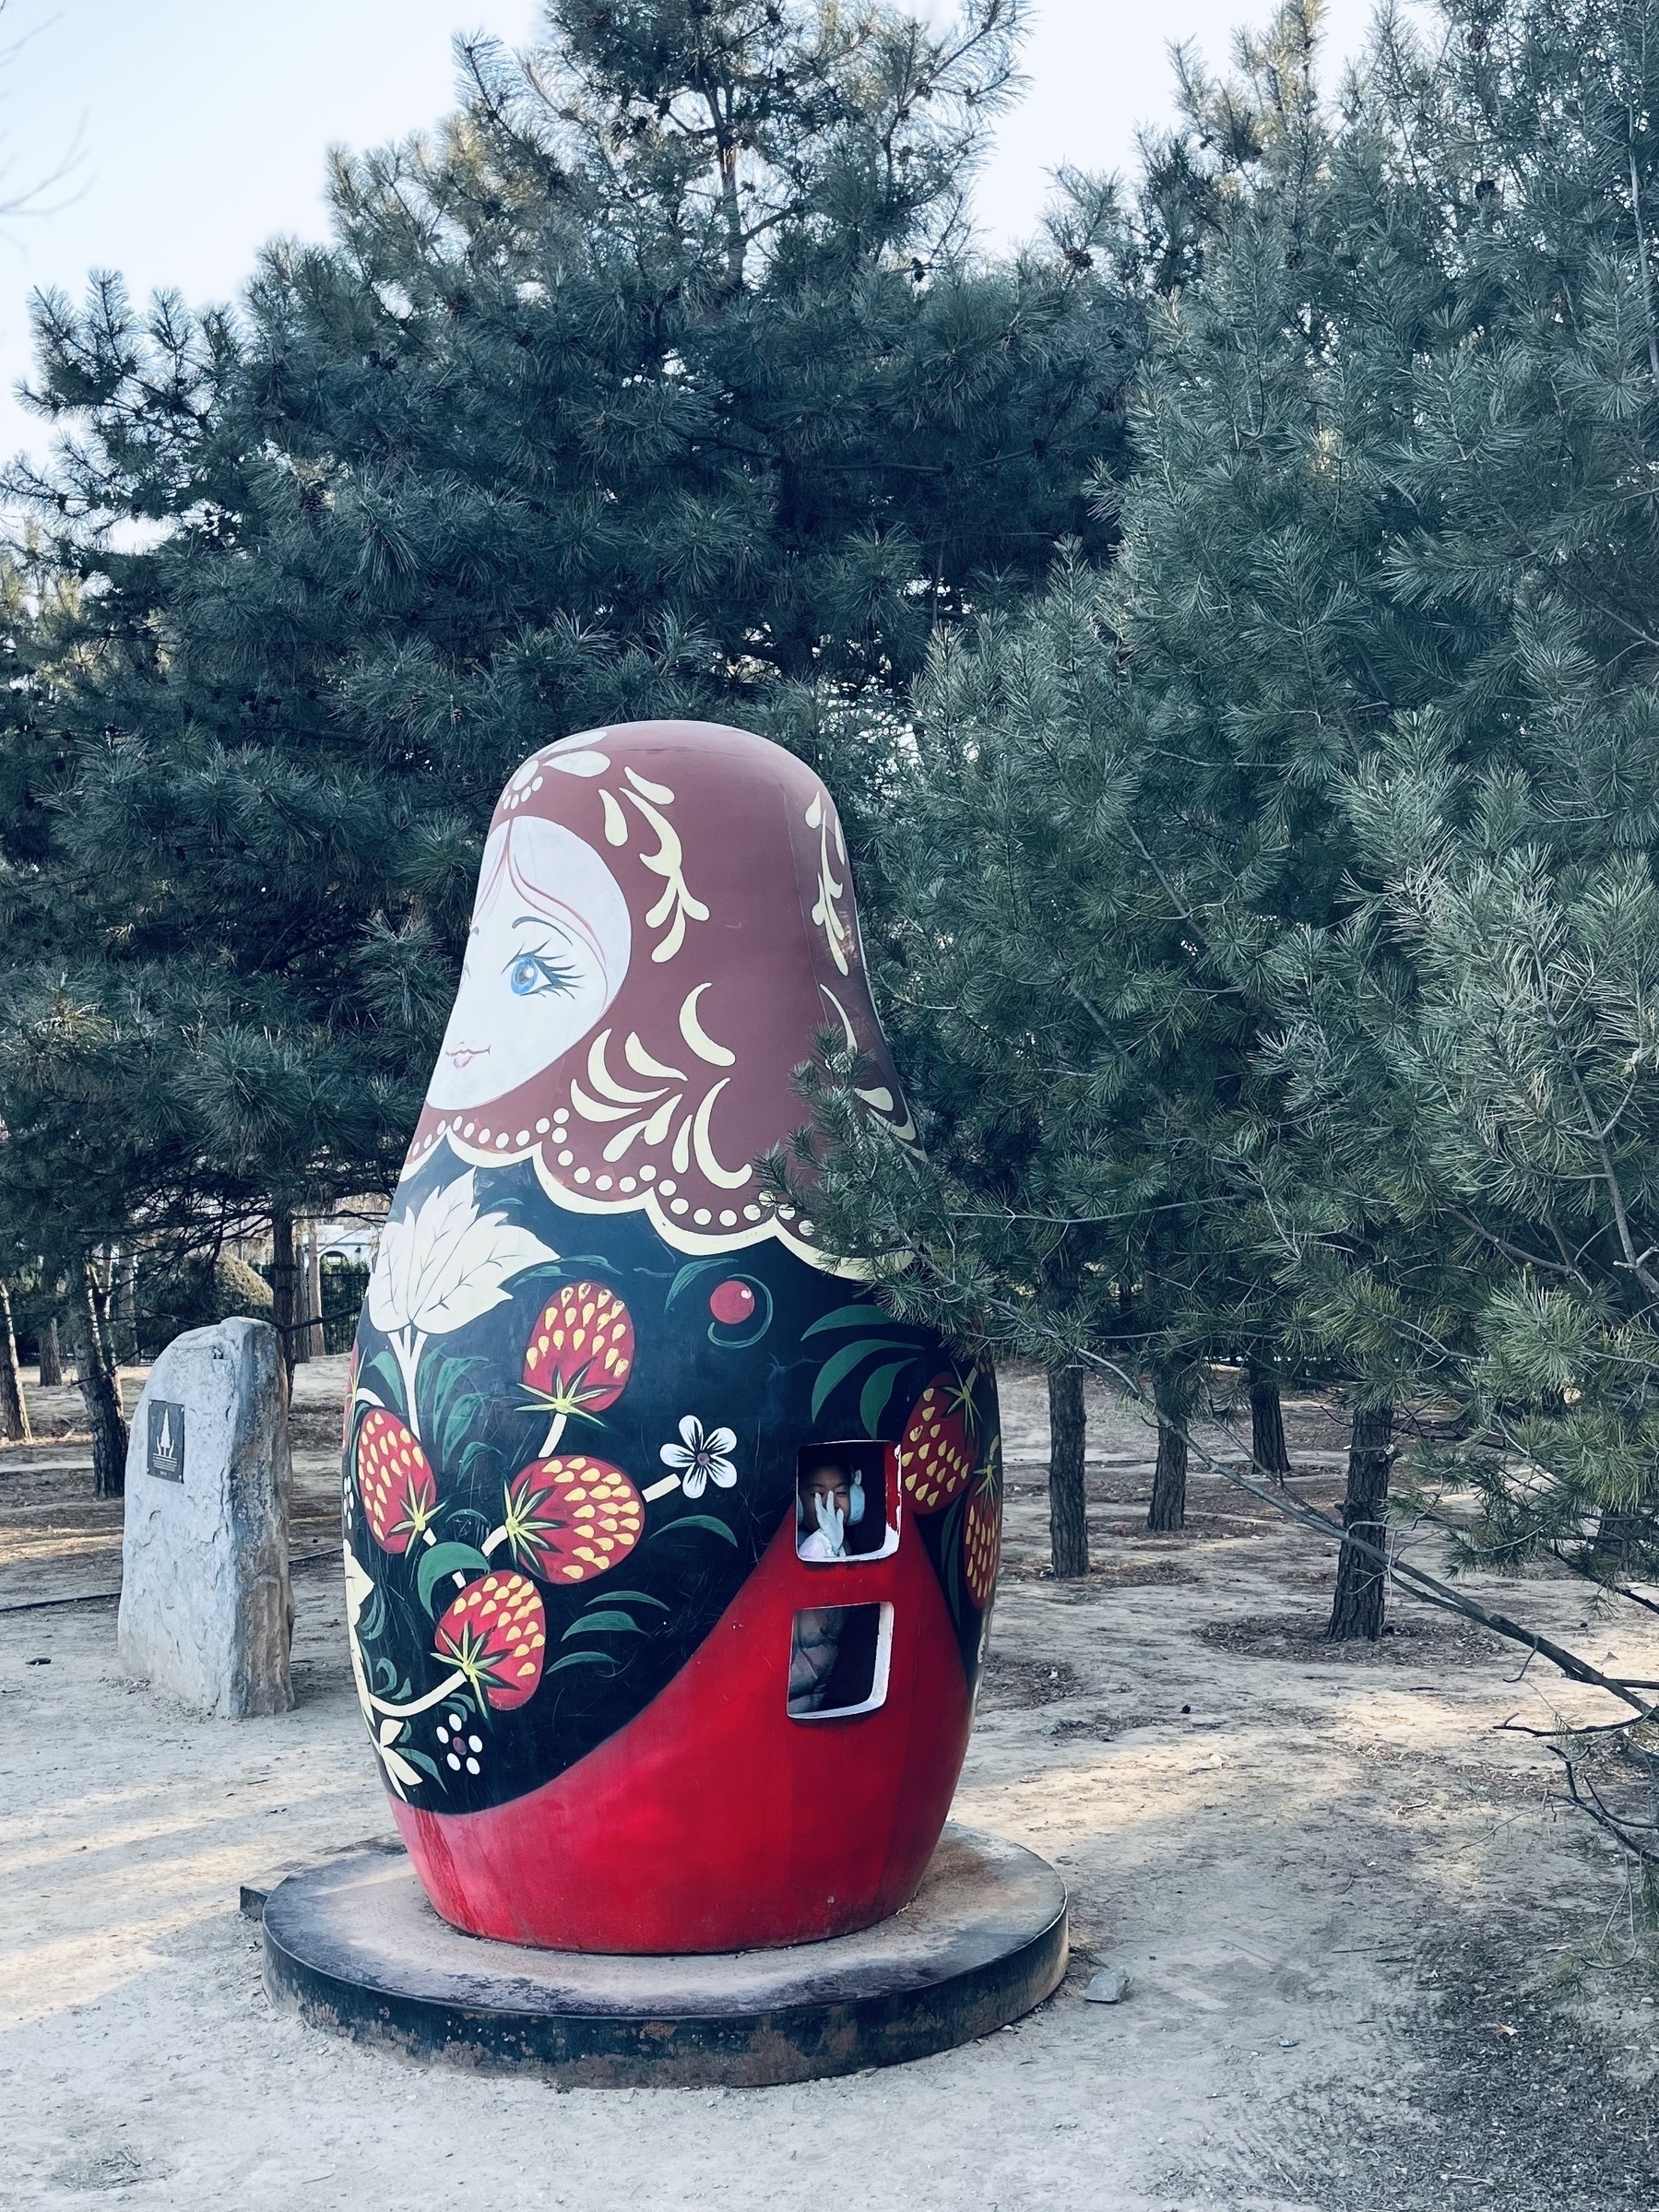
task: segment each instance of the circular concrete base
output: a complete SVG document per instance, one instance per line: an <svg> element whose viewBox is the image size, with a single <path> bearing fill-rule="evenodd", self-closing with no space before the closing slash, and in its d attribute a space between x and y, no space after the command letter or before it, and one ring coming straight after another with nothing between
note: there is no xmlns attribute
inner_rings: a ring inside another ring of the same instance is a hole
<svg viewBox="0 0 1659 2212"><path fill-rule="evenodd" d="M884 1922L858 1934L780 1950L659 1957L553 1953L464 1935L433 1913L402 1852L363 1852L288 1878L272 1892L264 1909L265 1982L274 2002L314 2024L415 2057L480 2069L532 2071L576 2086L769 2085L914 2060L969 2040L1025 2014L1060 1984L1068 1960L1066 1890L1058 1874L1036 1854L995 1838L948 1827L911 1905Z"/></svg>

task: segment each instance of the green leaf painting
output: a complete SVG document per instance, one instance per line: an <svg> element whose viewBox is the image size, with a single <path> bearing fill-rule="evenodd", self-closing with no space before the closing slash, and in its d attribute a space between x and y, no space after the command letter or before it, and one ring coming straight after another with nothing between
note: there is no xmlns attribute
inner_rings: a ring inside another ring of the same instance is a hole
<svg viewBox="0 0 1659 2212"><path fill-rule="evenodd" d="M866 1360L881 1353L895 1351L909 1354L909 1347L892 1339L860 1339L843 1346L834 1354L820 1371L813 1387L811 1410L812 1417L815 1422L835 1390Z"/></svg>
<svg viewBox="0 0 1659 2212"><path fill-rule="evenodd" d="M417 1573L417 1589L421 1603L430 1615L433 1611L433 1596L435 1587L450 1575L487 1572L491 1563L484 1554L469 1545L449 1543L430 1546L421 1554Z"/></svg>

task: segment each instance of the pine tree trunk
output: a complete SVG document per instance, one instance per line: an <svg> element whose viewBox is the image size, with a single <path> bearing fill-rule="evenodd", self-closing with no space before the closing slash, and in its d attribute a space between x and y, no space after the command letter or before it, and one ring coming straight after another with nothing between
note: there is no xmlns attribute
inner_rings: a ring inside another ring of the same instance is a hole
<svg viewBox="0 0 1659 2212"><path fill-rule="evenodd" d="M721 181L721 202L727 235L727 287L735 294L742 289L746 251L740 191L739 151L735 144L724 144L719 148L718 160Z"/></svg>
<svg viewBox="0 0 1659 2212"><path fill-rule="evenodd" d="M1258 1471L1271 1473L1281 1481L1291 1471L1284 1428L1281 1399L1277 1382L1271 1371L1252 1366L1250 1373L1250 1401L1251 1419L1251 1455Z"/></svg>
<svg viewBox="0 0 1659 2212"><path fill-rule="evenodd" d="M1191 1370L1170 1373L1155 1372L1153 1378L1155 1406L1158 1416L1158 1450L1146 1526L1150 1532L1179 1532L1184 1529L1188 1454L1186 1425L1195 1397Z"/></svg>
<svg viewBox="0 0 1659 2212"><path fill-rule="evenodd" d="M1048 1378L1050 1437L1049 1488L1052 1572L1056 1578L1073 1579L1088 1574L1088 1549L1084 1477L1086 1430L1083 1369L1075 1365L1050 1370Z"/></svg>
<svg viewBox="0 0 1659 2212"><path fill-rule="evenodd" d="M294 1324L289 1354L290 1368L309 1362L312 1356L311 1307L309 1295L311 1244L310 1224L301 1222L295 1224L294 1251Z"/></svg>
<svg viewBox="0 0 1659 2212"><path fill-rule="evenodd" d="M0 1438L25 1443L32 1441L18 1356L11 1307L7 1286L0 1281Z"/></svg>
<svg viewBox="0 0 1659 2212"><path fill-rule="evenodd" d="M58 1318L55 1312L48 1320L40 1333L38 1344L39 1382L41 1388L57 1388L63 1385L63 1372Z"/></svg>
<svg viewBox="0 0 1659 2212"><path fill-rule="evenodd" d="M1383 1514L1388 1496L1392 1454L1390 1448L1392 1416L1392 1406L1358 1407L1354 1414L1343 1517L1344 1528L1377 1547L1386 1551L1387 1531ZM1387 1579L1382 1565L1345 1542L1339 1554L1334 1600L1327 1636L1333 1640L1378 1639L1383 1630Z"/></svg>
<svg viewBox="0 0 1659 2212"><path fill-rule="evenodd" d="M119 1340L121 1356L129 1364L137 1365L140 1355L138 1338L138 1268L136 1253L129 1249L124 1254L121 1263L121 1296L122 1326Z"/></svg>
<svg viewBox="0 0 1659 2212"><path fill-rule="evenodd" d="M121 1247L112 1248L109 1257L109 1287L103 1308L103 1319L107 1350L112 1360L118 1364L131 1359L128 1302L126 1296L126 1254Z"/></svg>
<svg viewBox="0 0 1659 2212"><path fill-rule="evenodd" d="M300 1272L296 1260L293 1216L288 1212L272 1212L273 1265L272 1269L273 1322L278 1331L290 1381L298 1356Z"/></svg>
<svg viewBox="0 0 1659 2212"><path fill-rule="evenodd" d="M72 1298L70 1308L79 1386L92 1437L95 1495L102 1498L123 1496L128 1434L121 1402L118 1376L109 1354L96 1275L89 1258L82 1262L78 1296Z"/></svg>
<svg viewBox="0 0 1659 2212"><path fill-rule="evenodd" d="M326 1349L323 1321L323 1291L321 1264L322 1244L321 1223L314 1220L310 1224L306 1243L306 1306L310 1322L306 1339L310 1357L320 1359L325 1356Z"/></svg>

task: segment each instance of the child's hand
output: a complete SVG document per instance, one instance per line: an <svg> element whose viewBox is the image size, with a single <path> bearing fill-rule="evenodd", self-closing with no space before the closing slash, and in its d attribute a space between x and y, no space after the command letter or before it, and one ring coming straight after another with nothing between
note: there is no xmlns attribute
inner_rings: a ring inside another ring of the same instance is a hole
<svg viewBox="0 0 1659 2212"><path fill-rule="evenodd" d="M824 1492L814 1492L813 1500L817 1527L827 1542L832 1556L838 1557L845 1556L845 1516L835 1505L832 1498Z"/></svg>

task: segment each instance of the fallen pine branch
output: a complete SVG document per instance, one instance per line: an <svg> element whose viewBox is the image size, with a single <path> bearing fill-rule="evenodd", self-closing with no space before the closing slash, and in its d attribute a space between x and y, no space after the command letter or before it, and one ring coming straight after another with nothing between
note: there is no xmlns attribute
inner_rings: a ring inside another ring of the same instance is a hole
<svg viewBox="0 0 1659 2212"><path fill-rule="evenodd" d="M1608 1675L1550 1638L1486 1606L1436 1577L1345 1529L1341 1522L1287 1496L1259 1463L1228 1425L1222 1424L1247 1463L1267 1478L1259 1484L1231 1463L1219 1460L1181 1424L1166 1419L1164 1424L1184 1437L1188 1448L1209 1470L1285 1518L1310 1529L1340 1545L1345 1544L1381 1567L1392 1582L1426 1603L1468 1620L1547 1661L1570 1680L1605 1691L1630 1709L1634 1719L1659 1721L1659 1711L1636 1692L1650 1686ZM1156 1416L1155 1408L1137 1379L1102 1354L1084 1348L1081 1357L1096 1369L1110 1375L1136 1402Z"/></svg>

